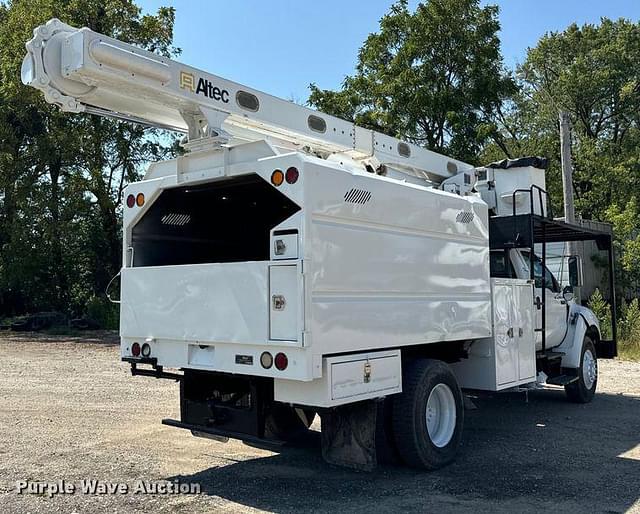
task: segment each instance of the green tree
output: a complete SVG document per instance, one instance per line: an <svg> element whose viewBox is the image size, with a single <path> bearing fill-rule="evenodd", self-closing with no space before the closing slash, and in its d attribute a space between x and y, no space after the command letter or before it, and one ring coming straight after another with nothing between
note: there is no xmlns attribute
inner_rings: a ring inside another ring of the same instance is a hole
<svg viewBox="0 0 640 514"><path fill-rule="evenodd" d="M550 121L562 110L569 112L572 118L574 135L574 187L576 194L576 209L586 218L604 218L606 209L614 202L623 205L627 202L640 175L637 148L639 142L638 123L640 112L640 24L623 19L615 21L604 18L599 25L570 26L563 32L546 34L528 53L526 60L519 70L525 92L531 98L539 113Z"/></svg>
<svg viewBox="0 0 640 514"><path fill-rule="evenodd" d="M431 0L418 4L414 13L409 10L406 0L400 0L391 7L389 12L381 19L379 32L369 35L359 52L355 74L346 78L340 91L322 90L312 83L309 103L320 110L377 130L475 163L481 145L491 134L490 116L514 90L513 81L504 71L500 52L498 10L496 6L481 7L479 0Z"/></svg>
<svg viewBox="0 0 640 514"><path fill-rule="evenodd" d="M520 91L515 100L506 103L494 113L495 132L494 142L484 149L483 158L492 160L502 155L540 154L548 157L550 164L547 174L547 188L551 194L555 213L562 212L562 186L560 169L558 115L561 110L569 113L572 121L572 148L574 167L573 181L576 213L586 219L608 221L614 224L616 238L618 280L626 291L638 281L640 265L640 253L637 249L638 228L627 229L640 218L634 197L640 177L640 134L638 127L640 112L640 24L623 19L614 21L603 18L599 24L571 25L565 31L549 33L542 37L536 46L528 50L525 61L516 72Z"/></svg>
<svg viewBox="0 0 640 514"><path fill-rule="evenodd" d="M166 55L171 55L180 51L172 46L174 12L173 8L160 8L156 15L143 15L132 0L15 0L0 4L0 132L2 136L0 149L0 309L6 313L30 310L55 309L81 314L92 297L102 294L108 281L119 269L121 260L120 223L122 191L127 182L137 179L143 165L166 154L168 144L161 144L157 131L87 115L68 115L45 103L41 94L20 84L20 65L25 52L24 44L30 38L35 27L55 16L74 26L84 26Z"/></svg>

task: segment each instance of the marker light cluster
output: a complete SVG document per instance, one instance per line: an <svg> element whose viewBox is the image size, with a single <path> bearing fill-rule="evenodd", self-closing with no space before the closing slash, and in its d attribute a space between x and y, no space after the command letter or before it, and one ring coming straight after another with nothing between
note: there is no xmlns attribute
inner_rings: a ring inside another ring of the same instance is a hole
<svg viewBox="0 0 640 514"><path fill-rule="evenodd" d="M281 352L276 354L275 360L271 353L267 352L263 352L260 357L260 363L264 369L270 369L275 363L275 367L280 371L284 371L288 365L288 359L285 354Z"/></svg>
<svg viewBox="0 0 640 514"><path fill-rule="evenodd" d="M146 358L151 355L151 346L146 342L141 345L137 342L134 342L131 346L131 352L132 356L137 357L141 356Z"/></svg>
<svg viewBox="0 0 640 514"><path fill-rule="evenodd" d="M288 184L292 184L296 183L299 177L299 172L297 168L292 166L287 169L286 173L279 169L274 170L271 176L271 182L274 186L278 187L286 181Z"/></svg>
<svg viewBox="0 0 640 514"><path fill-rule="evenodd" d="M126 200L126 204L128 208L132 208L137 205L138 207L142 207L143 206L145 202L145 198L144 194L140 192L136 195L130 194L128 195Z"/></svg>

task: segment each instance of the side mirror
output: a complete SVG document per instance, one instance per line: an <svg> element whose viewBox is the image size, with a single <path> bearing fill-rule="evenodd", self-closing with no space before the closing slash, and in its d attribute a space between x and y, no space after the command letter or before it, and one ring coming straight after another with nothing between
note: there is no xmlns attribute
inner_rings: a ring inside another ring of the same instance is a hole
<svg viewBox="0 0 640 514"><path fill-rule="evenodd" d="M568 259L569 285L573 288L574 287L580 287L583 285L582 264L580 256L576 255L571 255Z"/></svg>
<svg viewBox="0 0 640 514"><path fill-rule="evenodd" d="M565 286L562 291L562 296L563 298L567 303L572 301L574 298L574 292L572 286Z"/></svg>

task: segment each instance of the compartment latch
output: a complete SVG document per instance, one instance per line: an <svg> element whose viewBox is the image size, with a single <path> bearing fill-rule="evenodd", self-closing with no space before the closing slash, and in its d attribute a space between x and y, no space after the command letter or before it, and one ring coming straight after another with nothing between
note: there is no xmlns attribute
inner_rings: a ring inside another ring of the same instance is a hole
<svg viewBox="0 0 640 514"><path fill-rule="evenodd" d="M286 301L284 295L273 295L272 298L272 303L273 309L277 311L281 311L285 309Z"/></svg>

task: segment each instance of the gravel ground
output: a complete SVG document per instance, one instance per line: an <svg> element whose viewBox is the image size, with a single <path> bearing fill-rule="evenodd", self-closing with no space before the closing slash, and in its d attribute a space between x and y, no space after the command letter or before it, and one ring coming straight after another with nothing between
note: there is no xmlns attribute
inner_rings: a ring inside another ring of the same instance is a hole
<svg viewBox="0 0 640 514"><path fill-rule="evenodd" d="M599 391L592 405L567 404L560 389L531 393L527 404L522 393L504 394L474 400L479 409L467 411L462 452L457 462L441 471L426 473L398 467L382 467L372 473L358 473L328 466L322 461L317 443L279 453L253 448L236 441L223 444L190 436L189 432L160 425L162 417L179 417L178 388L174 382L130 376L127 366L120 362L114 336L100 334L85 338L0 335L0 511L5 512L155 512L350 511L531 512L640 512L640 362L602 361ZM54 482L61 480L73 485L89 479L126 484L130 490L124 494L16 494L18 480ZM133 494L138 480L152 481L165 480L200 484L201 494Z"/></svg>

